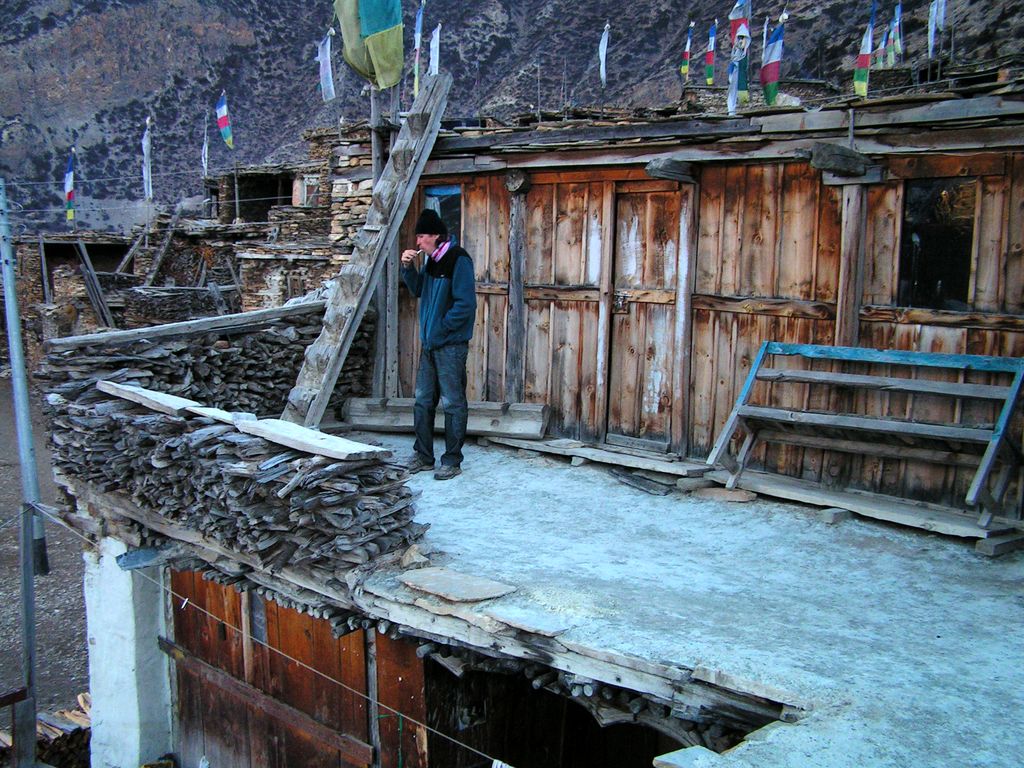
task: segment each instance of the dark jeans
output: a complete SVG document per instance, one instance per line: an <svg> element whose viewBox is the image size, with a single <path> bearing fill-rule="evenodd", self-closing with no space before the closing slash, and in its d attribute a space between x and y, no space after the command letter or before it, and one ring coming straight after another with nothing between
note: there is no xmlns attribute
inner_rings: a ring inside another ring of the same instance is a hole
<svg viewBox="0 0 1024 768"><path fill-rule="evenodd" d="M441 458L441 465L459 466L463 458L462 449L465 439L468 416L468 404L466 398L468 343L447 345L431 351L422 350L416 379L414 417L416 439L414 447L419 455L430 462L434 461L433 438L433 428L438 401L442 404L445 416L445 452Z"/></svg>

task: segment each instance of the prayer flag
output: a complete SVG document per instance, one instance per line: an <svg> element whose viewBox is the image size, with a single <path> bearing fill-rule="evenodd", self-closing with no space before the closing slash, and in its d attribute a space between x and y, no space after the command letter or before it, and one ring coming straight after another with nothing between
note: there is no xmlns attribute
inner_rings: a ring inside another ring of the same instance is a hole
<svg viewBox="0 0 1024 768"><path fill-rule="evenodd" d="M938 7L937 0L931 0L929 10L927 39L928 43L928 58L933 58L934 52L936 34L937 18L937 11Z"/></svg>
<svg viewBox="0 0 1024 768"><path fill-rule="evenodd" d="M895 7L894 16L894 24L896 32L894 41L893 41L895 52L902 62L903 51L902 36L902 4L898 2Z"/></svg>
<svg viewBox="0 0 1024 768"><path fill-rule="evenodd" d="M890 23L886 36L885 42L886 62L887 68L894 68L896 61L895 43L896 37L896 22L894 18Z"/></svg>
<svg viewBox="0 0 1024 768"><path fill-rule="evenodd" d="M201 154L201 160L203 175L204 179L208 174L209 148L208 121L208 112L204 124L204 139Z"/></svg>
<svg viewBox="0 0 1024 768"><path fill-rule="evenodd" d="M695 21L691 21L688 28L686 45L684 50L682 63L680 67L680 71L685 83L688 79L693 29L695 25Z"/></svg>
<svg viewBox="0 0 1024 768"><path fill-rule="evenodd" d="M332 27L319 44L316 60L319 64L319 74L321 94L324 102L329 102L336 97L331 57L332 53L332 39L334 32Z"/></svg>
<svg viewBox="0 0 1024 768"><path fill-rule="evenodd" d="M873 30L876 6L873 0L871 8L870 19L863 35L859 52L856 60L854 76L854 91L856 95L866 98L873 46Z"/></svg>
<svg viewBox="0 0 1024 768"><path fill-rule="evenodd" d="M771 33L765 50L764 63L761 70L760 77L765 101L767 105L773 106L777 98L781 64L784 47L784 22L781 22Z"/></svg>
<svg viewBox="0 0 1024 768"><path fill-rule="evenodd" d="M767 60L768 37L769 31L769 17L766 15L764 23L762 39L762 68Z"/></svg>
<svg viewBox="0 0 1024 768"><path fill-rule="evenodd" d="M439 59L440 43L441 23L438 23L432 33L430 44L430 55L428 69L429 75L437 75L439 71Z"/></svg>
<svg viewBox="0 0 1024 768"><path fill-rule="evenodd" d="M340 21L343 43L343 57L350 66L381 90L396 85L400 81L404 60L402 32L401 0L334 0L335 11Z"/></svg>
<svg viewBox="0 0 1024 768"><path fill-rule="evenodd" d="M607 80L606 73L606 64L607 52L610 35L610 23L606 22L600 41L599 46L600 80L601 78L602 87L606 87Z"/></svg>
<svg viewBox="0 0 1024 768"><path fill-rule="evenodd" d="M223 91L216 105L217 124L223 139L230 150L233 149L233 139L230 118L227 105L226 92Z"/></svg>
<svg viewBox="0 0 1024 768"><path fill-rule="evenodd" d="M716 41L717 19L712 25L709 32L709 39L705 57L705 76L707 85L713 85L714 81L714 74L715 52Z"/></svg>
<svg viewBox="0 0 1024 768"><path fill-rule="evenodd" d="M144 195L146 201L151 201L153 197L151 162L151 139L150 132L151 118L147 117L145 130L141 141L143 156L143 166L142 171L143 175Z"/></svg>
<svg viewBox="0 0 1024 768"><path fill-rule="evenodd" d="M751 35L745 17L736 29L728 67L728 80L727 109L730 115L736 113L737 102L749 102L749 90L747 74L748 61L747 57Z"/></svg>
<svg viewBox="0 0 1024 768"><path fill-rule="evenodd" d="M730 43L735 45L736 39L741 28L748 25L748 21L746 13L746 0L736 0L734 6L730 12L728 17L730 22ZM749 26L746 34L749 39Z"/></svg>
<svg viewBox="0 0 1024 768"><path fill-rule="evenodd" d="M73 221L75 218L75 201L74 178L74 164L75 150L73 147L69 156L64 177L64 192L66 215L66 221Z"/></svg>
<svg viewBox="0 0 1024 768"><path fill-rule="evenodd" d="M946 4L946 0L936 0L936 27L939 31L943 31L945 27Z"/></svg>
<svg viewBox="0 0 1024 768"><path fill-rule="evenodd" d="M421 0L420 4L417 10L414 29L414 46L415 50L414 59L414 75L413 92L414 98L418 96L419 86L420 64L422 37L423 14L426 0Z"/></svg>

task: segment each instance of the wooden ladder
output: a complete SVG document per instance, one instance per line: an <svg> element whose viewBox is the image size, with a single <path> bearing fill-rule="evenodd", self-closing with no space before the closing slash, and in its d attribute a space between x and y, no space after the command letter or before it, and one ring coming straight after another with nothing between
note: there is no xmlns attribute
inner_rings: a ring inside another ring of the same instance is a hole
<svg viewBox="0 0 1024 768"><path fill-rule="evenodd" d="M326 306L321 334L306 350L304 361L281 418L287 421L315 428L320 424L340 372L388 256L395 244L399 228L407 212L421 174L435 142L452 80L449 74L439 74L429 79L415 101L401 129L384 171L374 187L366 223L355 239L353 255L336 278L336 287Z"/></svg>

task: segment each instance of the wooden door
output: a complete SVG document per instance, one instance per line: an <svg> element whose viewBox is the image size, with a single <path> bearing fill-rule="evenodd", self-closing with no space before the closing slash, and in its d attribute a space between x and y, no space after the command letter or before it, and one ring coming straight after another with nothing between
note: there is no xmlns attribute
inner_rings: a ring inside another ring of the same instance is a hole
<svg viewBox="0 0 1024 768"><path fill-rule="evenodd" d="M667 452L672 441L673 387L675 353L677 270L679 266L681 221L681 197L679 183L662 181L621 182L616 186L613 264L613 290L609 360L608 410L606 439L608 443Z"/></svg>

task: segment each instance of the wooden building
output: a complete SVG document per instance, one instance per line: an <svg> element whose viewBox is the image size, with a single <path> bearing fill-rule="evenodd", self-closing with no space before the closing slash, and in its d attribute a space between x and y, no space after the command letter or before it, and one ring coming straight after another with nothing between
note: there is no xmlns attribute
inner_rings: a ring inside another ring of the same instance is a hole
<svg viewBox="0 0 1024 768"><path fill-rule="evenodd" d="M441 137L432 155L402 242L411 242L410 226L419 209L443 197L450 221L476 264L478 310L469 366L469 399L549 403L552 436L694 457L707 457L763 341L1018 357L1024 353L1024 100L1018 87L1004 84L986 95L922 95L747 117L556 125ZM956 504L971 477L965 470L896 459L868 459L811 447L770 446L754 459L770 470L810 480ZM993 415L919 396L876 394L833 406L903 419L966 422ZM402 289L400 304L400 395L411 396L418 350L414 303ZM758 385L756 396L764 403L789 407L812 407L820 389ZM859 167L849 169L811 155L853 146ZM1003 382L1005 377L959 372L950 377L969 382Z"/></svg>

